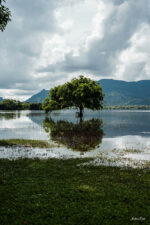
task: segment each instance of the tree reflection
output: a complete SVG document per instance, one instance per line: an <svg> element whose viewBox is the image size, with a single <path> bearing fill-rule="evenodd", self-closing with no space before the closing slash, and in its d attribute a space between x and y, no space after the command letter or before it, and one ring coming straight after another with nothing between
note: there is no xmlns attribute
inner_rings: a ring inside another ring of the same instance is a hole
<svg viewBox="0 0 150 225"><path fill-rule="evenodd" d="M20 112L14 113L7 113L3 112L5 113L0 113L0 118L4 118L6 120L10 120L18 118L20 118Z"/></svg>
<svg viewBox="0 0 150 225"><path fill-rule="evenodd" d="M46 132L48 132L50 135L51 140L57 142L58 144L62 144L66 146L67 148L71 148L72 150L81 151L87 151L92 150L96 147L97 147L101 144L102 140L104 134L102 128L102 120L98 119L93 119L86 121L79 121L81 122L75 124L71 122L62 120L60 120L56 122L50 118L46 118L43 122L43 126Z"/></svg>

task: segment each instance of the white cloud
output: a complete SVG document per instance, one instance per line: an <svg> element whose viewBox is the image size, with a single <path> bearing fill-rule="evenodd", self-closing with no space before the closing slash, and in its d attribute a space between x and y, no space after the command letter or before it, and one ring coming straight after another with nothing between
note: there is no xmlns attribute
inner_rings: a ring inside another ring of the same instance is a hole
<svg viewBox="0 0 150 225"><path fill-rule="evenodd" d="M110 4L109 4L105 2L105 4L102 0L98 5L96 15L93 19L92 22L93 26L92 27L91 33L86 39L86 49L89 49L91 44L96 40L102 40L100 39L104 38L105 30L105 20L110 16L114 9L114 7L110 1Z"/></svg>
<svg viewBox="0 0 150 225"><path fill-rule="evenodd" d="M41 53L39 61L40 65L38 66L46 66L48 64L54 64L60 61L63 61L66 54L70 52L70 48L67 45L64 39L59 35L55 35L50 39L46 39L43 44Z"/></svg>
<svg viewBox="0 0 150 225"><path fill-rule="evenodd" d="M116 67L117 69L115 75L116 73L116 78L126 79L130 80L134 77L135 80L143 79L148 79L150 76L150 60L149 62L150 54L150 48L149 44L150 36L150 25L145 23L144 23L139 26L137 30L132 36L128 42L128 47L119 53L118 58L116 61Z"/></svg>
<svg viewBox="0 0 150 225"><path fill-rule="evenodd" d="M62 23L60 23L60 27L64 30L66 31L70 29L71 29L71 28L73 25L73 21L68 19L69 20L67 20Z"/></svg>
<svg viewBox="0 0 150 225"><path fill-rule="evenodd" d="M0 96L6 93L20 98L25 97L44 88L48 88L66 81L77 75L82 74L89 75L92 79L113 78L128 80L149 79L150 64L149 59L150 49L149 45L150 33L150 5L149 0L138 1L124 0L79 0L75 1L71 0L59 0L55 1L51 0L37 0L35 1L11 0L7 3L12 13L12 22L9 23L4 33L0 33L0 89Z"/></svg>

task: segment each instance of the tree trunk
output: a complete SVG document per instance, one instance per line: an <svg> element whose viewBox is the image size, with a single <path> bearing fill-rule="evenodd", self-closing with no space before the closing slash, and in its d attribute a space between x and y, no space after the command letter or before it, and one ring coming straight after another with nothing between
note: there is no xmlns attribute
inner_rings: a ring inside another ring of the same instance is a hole
<svg viewBox="0 0 150 225"><path fill-rule="evenodd" d="M79 116L81 120L83 116L83 106L80 106L79 109L80 109Z"/></svg>
<svg viewBox="0 0 150 225"><path fill-rule="evenodd" d="M82 129L83 116L84 115L80 116L80 121L79 122Z"/></svg>

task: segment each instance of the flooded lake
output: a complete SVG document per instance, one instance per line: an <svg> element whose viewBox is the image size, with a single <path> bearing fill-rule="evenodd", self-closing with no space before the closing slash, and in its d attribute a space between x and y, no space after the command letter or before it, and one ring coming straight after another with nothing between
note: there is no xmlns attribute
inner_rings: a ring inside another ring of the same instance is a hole
<svg viewBox="0 0 150 225"><path fill-rule="evenodd" d="M0 139L26 139L45 140L57 143L60 147L52 149L24 148L18 147L0 147L0 158L8 158L15 159L20 157L27 158L32 158L39 157L37 158L60 157L95 157L99 156L101 157L102 153L106 155L115 155L119 150L123 157L128 155L131 159L150 160L150 111L140 110L107 110L97 111L85 110L83 119L81 122L76 116L76 110L61 110L63 111L52 112L51 115L46 116L43 111L0 111ZM135 149L139 151L138 154L135 150ZM139 152L142 152L141 157Z"/></svg>

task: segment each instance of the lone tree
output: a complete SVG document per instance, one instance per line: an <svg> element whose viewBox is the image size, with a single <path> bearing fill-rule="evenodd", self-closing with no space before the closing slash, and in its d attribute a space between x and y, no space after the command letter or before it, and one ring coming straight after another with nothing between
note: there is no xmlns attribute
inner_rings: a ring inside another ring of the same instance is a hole
<svg viewBox="0 0 150 225"><path fill-rule="evenodd" d="M5 2L5 0L0 0L0 30L3 31L4 31L5 28L8 22L11 21L11 13L9 9L3 5L3 2Z"/></svg>
<svg viewBox="0 0 150 225"><path fill-rule="evenodd" d="M79 108L79 117L82 117L84 108L88 108L93 110L97 110L102 109L103 106L102 103L104 95L103 95L101 86L95 81L92 80L81 75L79 78L76 78L71 81L66 83L62 85L57 86L50 90L50 92L49 97L46 98L43 103L43 109L47 112L49 112L53 110L58 110L66 108L73 107Z"/></svg>

